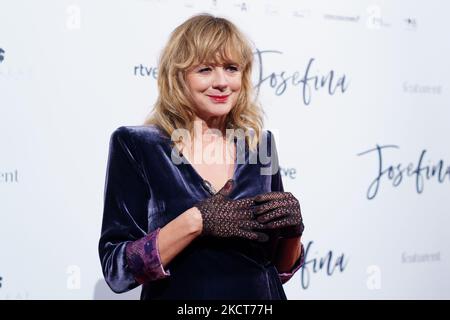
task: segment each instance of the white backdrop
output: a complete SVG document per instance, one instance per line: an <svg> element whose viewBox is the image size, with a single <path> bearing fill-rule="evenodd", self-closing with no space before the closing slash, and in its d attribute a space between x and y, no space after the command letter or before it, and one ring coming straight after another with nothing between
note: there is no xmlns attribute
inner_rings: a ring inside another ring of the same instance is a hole
<svg viewBox="0 0 450 320"><path fill-rule="evenodd" d="M141 288L122 295L111 293L102 277L97 247L101 224L109 136L119 125L141 125L156 98L157 57L172 30L189 16L201 12L210 12L231 19L253 40L255 51L254 82L267 115L265 127L275 132L285 188L299 197L306 227L302 242L308 247L306 265L284 286L289 299L409 299L450 298L449 226L450 214L449 82L450 77L449 4L445 1L222 1L158 1L142 0L50 1L0 0L0 299L135 299Z"/></svg>

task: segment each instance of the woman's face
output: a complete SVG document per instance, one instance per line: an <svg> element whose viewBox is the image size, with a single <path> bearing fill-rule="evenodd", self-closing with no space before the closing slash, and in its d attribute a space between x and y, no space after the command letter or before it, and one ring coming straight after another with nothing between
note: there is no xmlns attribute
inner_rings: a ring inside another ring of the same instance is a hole
<svg viewBox="0 0 450 320"><path fill-rule="evenodd" d="M232 108L236 103L241 87L242 74L238 65L229 63L220 65L208 64L202 64L194 67L189 70L186 75L187 86L191 93L195 104L197 116L203 119L208 119L211 117L218 117L227 115Z"/></svg>

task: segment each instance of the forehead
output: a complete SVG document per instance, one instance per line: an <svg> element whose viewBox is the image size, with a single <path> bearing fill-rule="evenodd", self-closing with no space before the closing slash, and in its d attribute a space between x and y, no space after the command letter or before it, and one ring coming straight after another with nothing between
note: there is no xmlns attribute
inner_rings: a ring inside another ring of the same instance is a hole
<svg viewBox="0 0 450 320"><path fill-rule="evenodd" d="M205 47L199 50L196 55L196 59L195 59L197 63L208 63L219 64L232 63L241 64L244 62L244 58L237 45L229 42L218 47L213 49L211 48Z"/></svg>

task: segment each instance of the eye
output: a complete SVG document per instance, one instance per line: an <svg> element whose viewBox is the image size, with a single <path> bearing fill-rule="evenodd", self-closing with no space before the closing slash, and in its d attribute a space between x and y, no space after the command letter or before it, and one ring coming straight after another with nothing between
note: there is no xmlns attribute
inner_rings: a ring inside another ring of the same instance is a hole
<svg viewBox="0 0 450 320"><path fill-rule="evenodd" d="M200 67L198 70L199 73L205 73L212 70L211 67Z"/></svg>
<svg viewBox="0 0 450 320"><path fill-rule="evenodd" d="M226 68L227 70L232 72L236 72L240 71L239 67L235 65L227 65Z"/></svg>

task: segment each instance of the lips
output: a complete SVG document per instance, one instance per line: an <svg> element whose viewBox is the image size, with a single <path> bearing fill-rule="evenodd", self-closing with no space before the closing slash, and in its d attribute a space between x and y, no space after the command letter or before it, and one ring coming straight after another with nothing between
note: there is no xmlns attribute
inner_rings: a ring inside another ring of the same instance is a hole
<svg viewBox="0 0 450 320"><path fill-rule="evenodd" d="M213 101L218 102L226 102L227 100L230 95L208 95L208 97L210 97Z"/></svg>

